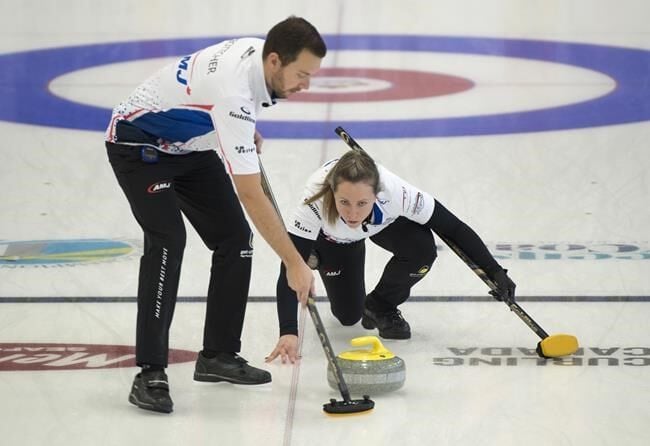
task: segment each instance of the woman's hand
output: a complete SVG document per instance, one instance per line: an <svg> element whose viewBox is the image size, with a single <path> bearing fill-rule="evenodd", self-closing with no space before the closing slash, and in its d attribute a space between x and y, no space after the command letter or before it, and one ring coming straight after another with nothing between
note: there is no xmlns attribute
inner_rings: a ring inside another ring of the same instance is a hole
<svg viewBox="0 0 650 446"><path fill-rule="evenodd" d="M294 335L282 335L279 339L275 348L265 359L266 363L272 362L275 358L280 357L283 364L287 363L288 360L292 364L296 362L300 358L298 350L298 336Z"/></svg>

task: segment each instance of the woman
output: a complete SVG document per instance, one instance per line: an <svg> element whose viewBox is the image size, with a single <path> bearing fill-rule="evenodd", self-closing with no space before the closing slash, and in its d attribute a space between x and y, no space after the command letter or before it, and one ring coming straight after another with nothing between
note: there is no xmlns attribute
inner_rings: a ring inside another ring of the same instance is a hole
<svg viewBox="0 0 650 446"><path fill-rule="evenodd" d="M436 247L432 231L454 243L497 284L497 290L493 294L497 300L514 300L515 285L504 270L495 260L477 234L430 195L418 189L375 162L365 152L349 151L340 158L326 163L309 178L303 203L296 209L288 227L288 231L298 251L318 269L327 293L333 315L344 325L353 325L360 320L365 329L378 328L380 337L387 339L408 339L411 335L410 327L397 307L409 298L411 288L428 273L436 257ZM298 352L297 299L287 282L283 264L277 284L277 305L280 327L280 338L274 350L267 358L267 363L280 355L282 362L296 361ZM367 238L393 254L375 288L366 296L364 279L365 242Z"/></svg>

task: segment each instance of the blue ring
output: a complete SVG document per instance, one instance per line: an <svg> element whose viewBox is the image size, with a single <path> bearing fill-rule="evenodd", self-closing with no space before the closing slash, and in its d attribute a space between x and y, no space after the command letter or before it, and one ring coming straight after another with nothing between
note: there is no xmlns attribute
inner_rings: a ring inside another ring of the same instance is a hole
<svg viewBox="0 0 650 446"><path fill-rule="evenodd" d="M526 40L430 36L368 35L327 36L328 49L333 50L405 51L471 54L529 59L565 64L597 71L614 79L617 85L609 94L587 101L561 106L530 111L465 117L400 120L348 121L336 122L358 138L438 137L533 132L584 128L645 121L650 119L650 82L650 51L635 49L584 44ZM209 37L98 44L29 51L0 55L0 64L6 68L0 72L0 92L3 102L0 112L0 120L23 123L83 130L104 131L110 118L110 110L74 102L54 96L47 88L51 80L69 72L106 64L185 54L234 36ZM259 122L259 130L268 138L295 138L312 139L335 138L332 122L290 121Z"/></svg>

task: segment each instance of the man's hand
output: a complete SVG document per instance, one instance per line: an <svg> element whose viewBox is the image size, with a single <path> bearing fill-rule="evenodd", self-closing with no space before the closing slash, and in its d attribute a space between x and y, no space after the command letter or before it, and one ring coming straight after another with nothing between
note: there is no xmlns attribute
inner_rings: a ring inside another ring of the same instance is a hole
<svg viewBox="0 0 650 446"><path fill-rule="evenodd" d="M493 274L493 279L497 286L497 289L489 292L496 300L500 301L504 301L509 304L515 302L515 290L516 286L514 282L508 277L506 269L501 269Z"/></svg>
<svg viewBox="0 0 650 446"><path fill-rule="evenodd" d="M296 292L297 298L302 305L306 305L308 298L314 294L314 277L312 271L305 262L300 259L302 261L298 261L291 265L285 264L288 286Z"/></svg>
<svg viewBox="0 0 650 446"><path fill-rule="evenodd" d="M274 350L265 358L265 362L269 363L279 356L281 361L284 365L288 361L293 365L300 357L298 353L298 337L295 335L284 335L280 337Z"/></svg>
<svg viewBox="0 0 650 446"><path fill-rule="evenodd" d="M298 300L303 303L307 301L310 291L313 291L314 278L312 272L296 249L286 230L278 212L269 198L265 195L261 181L261 173L245 175L232 175L238 193L238 197L257 230L264 239L279 256L282 260L287 270L288 285L297 293Z"/></svg>

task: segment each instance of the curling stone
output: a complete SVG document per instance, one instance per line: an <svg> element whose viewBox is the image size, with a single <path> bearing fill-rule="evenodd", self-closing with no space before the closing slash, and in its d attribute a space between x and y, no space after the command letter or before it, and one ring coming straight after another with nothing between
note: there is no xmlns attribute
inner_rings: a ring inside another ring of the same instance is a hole
<svg viewBox="0 0 650 446"><path fill-rule="evenodd" d="M348 387L351 394L366 395L374 395L397 390L403 386L406 378L405 362L384 347L380 340L374 336L367 336L351 339L351 345L357 347L370 345L371 349L362 349L343 352L337 356L337 362L341 370L344 380ZM339 389L332 368L328 366L327 376L329 385L334 389Z"/></svg>

